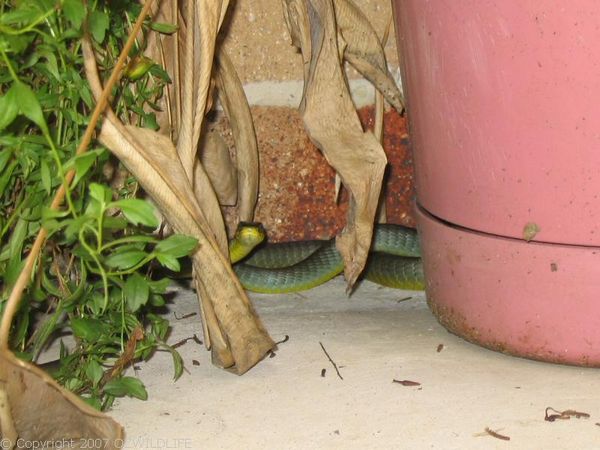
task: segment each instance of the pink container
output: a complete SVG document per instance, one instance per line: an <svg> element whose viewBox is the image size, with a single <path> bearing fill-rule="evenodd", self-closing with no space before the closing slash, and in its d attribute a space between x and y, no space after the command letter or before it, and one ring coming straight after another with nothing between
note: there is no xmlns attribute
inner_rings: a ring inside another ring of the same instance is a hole
<svg viewBox="0 0 600 450"><path fill-rule="evenodd" d="M596 0L575 0L565 3L548 0L396 0L395 11L416 173L419 227L422 236L429 303L441 322L452 331L482 345L523 356L566 363L600 366L600 248L600 152L600 9ZM525 227L540 229L529 244L523 240Z"/></svg>

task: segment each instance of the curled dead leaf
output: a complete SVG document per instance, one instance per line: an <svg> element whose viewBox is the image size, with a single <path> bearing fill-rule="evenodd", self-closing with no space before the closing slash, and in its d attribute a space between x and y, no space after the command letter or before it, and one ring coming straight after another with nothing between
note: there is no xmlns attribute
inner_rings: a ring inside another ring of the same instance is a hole
<svg viewBox="0 0 600 450"><path fill-rule="evenodd" d="M351 0L333 0L337 28L345 44L343 57L353 66L381 92L389 103L401 114L404 108L404 103L402 95L395 81L388 70L383 47L375 31L366 17L358 7Z"/></svg>
<svg viewBox="0 0 600 450"><path fill-rule="evenodd" d="M286 21L294 42L300 42L305 68L304 93L300 108L305 126L310 137L339 175L350 196L346 227L336 241L336 245L344 260L345 266L344 271L349 289L353 286L364 267L370 248L374 221L387 159L380 144L371 132L364 132L348 90L348 85L342 65L337 39L338 33L332 0L284 0Z"/></svg>
<svg viewBox="0 0 600 450"><path fill-rule="evenodd" d="M182 58L186 60L183 81L179 84L183 87L181 119L177 149L169 138L151 130L123 125L109 110L98 137L127 167L150 196L176 232L196 237L200 243L193 257L194 275L202 313L206 344L211 348L214 362L223 367L230 367L237 373L243 373L257 363L273 346L273 342L260 321L231 267L226 253L227 243L219 205L207 175L199 162L191 174L182 161L187 161L196 153L185 149L185 145L196 145L195 133L203 119L204 107L187 101L186 93L191 95L194 75L189 72L195 54L192 50L194 33L189 28L195 20L188 18L183 45ZM95 96L101 89L94 56L88 39L83 44L86 74ZM210 65L201 67L202 71L210 71ZM204 2L195 8L209 8ZM188 2L186 11L191 11L192 5ZM212 18L216 20L218 14L213 10ZM219 2L214 8L220 8L223 3Z"/></svg>
<svg viewBox="0 0 600 450"><path fill-rule="evenodd" d="M201 138L201 150L200 160L205 169L209 179L221 205L232 206L236 204L237 200L237 173L234 165L231 159L228 146L218 132L211 130L205 133Z"/></svg>
<svg viewBox="0 0 600 450"><path fill-rule="evenodd" d="M259 161L257 140L250 110L241 82L229 57L221 47L218 52L215 68L215 75L218 97L229 120L236 150L237 176L238 215L240 221L252 222L254 218L254 211L258 197L259 177Z"/></svg>
<svg viewBox="0 0 600 450"><path fill-rule="evenodd" d="M2 349L0 353L0 438L2 438L2 448L12 448L5 443L12 442L16 447L17 438L22 443L32 443L45 444L47 448L52 443L74 442L73 448L78 447L80 442L97 439L101 440L104 448L112 450L122 448L123 438L123 430L120 425L108 416L92 408L75 395L61 387L48 375L40 369L18 359L9 351Z"/></svg>

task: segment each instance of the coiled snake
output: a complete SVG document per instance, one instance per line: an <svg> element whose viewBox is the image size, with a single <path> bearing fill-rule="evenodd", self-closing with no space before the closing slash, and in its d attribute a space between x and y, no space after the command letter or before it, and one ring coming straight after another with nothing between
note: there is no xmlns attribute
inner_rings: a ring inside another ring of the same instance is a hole
<svg viewBox="0 0 600 450"><path fill-rule="evenodd" d="M235 236L230 243L230 255L234 269L243 286L250 291L266 293L283 293L300 291L312 288L329 280L343 271L343 260L336 248L334 240L320 241L301 241L258 246L265 238L264 229L258 224L250 224L244 223L239 226ZM395 288L414 290L424 290L424 280L418 235L415 230L397 225L381 224L375 226L372 248L364 273L364 278L382 285Z"/></svg>

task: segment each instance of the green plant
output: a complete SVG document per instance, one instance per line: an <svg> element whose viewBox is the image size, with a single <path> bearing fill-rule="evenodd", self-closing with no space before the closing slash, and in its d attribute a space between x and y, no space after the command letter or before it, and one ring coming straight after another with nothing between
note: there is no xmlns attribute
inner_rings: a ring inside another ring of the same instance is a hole
<svg viewBox="0 0 600 450"><path fill-rule="evenodd" d="M138 197L138 185L103 147L97 147L80 156L73 155L94 103L83 72L79 38L86 26L97 45L101 70L110 71L128 34L132 18L139 14L139 4L132 0L113 2L95 1L86 5L80 0L42 0L12 1L0 0L0 273L3 282L0 304L2 310L32 242L42 225L49 231L49 237L11 331L11 346L22 358L32 360L59 334L72 334L74 345L61 345L60 367L54 374L60 382L98 408L110 407L115 397L125 395L146 398L147 394L139 379L122 376L123 369L133 361L148 358L159 347L172 352L176 378L184 368L179 354L165 344L169 323L157 313L164 304L169 279L152 276L158 264L175 271L179 270L178 259L190 253L196 246L196 239L177 234L161 241L154 231L159 224L152 205ZM142 36L132 54L125 76L113 93L112 107L123 121L157 129L154 111L169 77L160 66L142 55L145 40ZM62 184L66 189L66 205L61 211L53 211L48 207L53 194ZM145 31L174 32L168 24L146 23ZM71 169L77 170L75 178L69 187L64 175Z"/></svg>

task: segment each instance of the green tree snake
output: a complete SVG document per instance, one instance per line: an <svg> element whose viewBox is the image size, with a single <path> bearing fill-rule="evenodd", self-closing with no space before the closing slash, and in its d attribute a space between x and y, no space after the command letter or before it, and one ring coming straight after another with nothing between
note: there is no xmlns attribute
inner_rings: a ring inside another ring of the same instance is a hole
<svg viewBox="0 0 600 450"><path fill-rule="evenodd" d="M264 231L259 224L240 224L235 236L230 243L230 255L234 269L243 286L248 290L263 293L284 293L301 291L315 287L331 279L343 271L343 260L336 248L334 239L325 241L301 241L275 244L259 245L264 238ZM395 288L414 290L424 290L424 280L418 235L415 230L398 225L380 224L375 226L372 246L364 273L364 278L382 285Z"/></svg>

